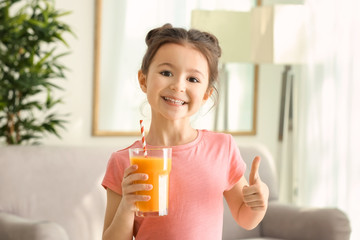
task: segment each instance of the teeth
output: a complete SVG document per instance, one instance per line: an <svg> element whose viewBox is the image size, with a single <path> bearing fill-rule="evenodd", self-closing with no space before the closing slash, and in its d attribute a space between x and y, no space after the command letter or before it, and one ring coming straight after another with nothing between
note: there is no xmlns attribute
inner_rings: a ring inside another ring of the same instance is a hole
<svg viewBox="0 0 360 240"><path fill-rule="evenodd" d="M172 99L172 98L165 97L163 98L167 101L169 101L175 104L179 105L183 105L185 102L184 101Z"/></svg>

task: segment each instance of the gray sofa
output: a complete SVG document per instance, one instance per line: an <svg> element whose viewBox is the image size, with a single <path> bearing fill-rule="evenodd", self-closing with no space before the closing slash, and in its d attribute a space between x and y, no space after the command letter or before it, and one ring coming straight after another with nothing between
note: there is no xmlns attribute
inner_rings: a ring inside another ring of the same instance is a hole
<svg viewBox="0 0 360 240"><path fill-rule="evenodd" d="M115 149L107 147L59 146L26 146L8 147L0 147L0 240L97 240L101 239L106 199L106 193L100 185L110 155ZM270 189L270 202L268 211L262 223L255 229L251 231L242 230L233 220L226 204L224 212L224 227L223 240L249 239L318 240L344 240L349 239L350 231L349 221L345 214L336 209L305 209L279 203L275 170L270 154L261 146L240 147L243 156L250 166L254 155L260 155L262 159L260 174L262 180L268 184Z"/></svg>

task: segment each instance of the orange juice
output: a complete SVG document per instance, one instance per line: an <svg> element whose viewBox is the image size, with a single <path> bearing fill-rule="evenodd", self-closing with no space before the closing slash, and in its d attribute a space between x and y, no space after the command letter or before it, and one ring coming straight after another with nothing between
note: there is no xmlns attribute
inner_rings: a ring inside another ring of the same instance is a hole
<svg viewBox="0 0 360 240"><path fill-rule="evenodd" d="M168 203L169 181L169 176L171 169L171 148L169 157L162 153L162 149L158 149L156 150L147 150L148 155L144 157L143 153L135 154L130 152L130 163L138 165L138 169L136 172L140 173L144 173L148 174L148 180L144 181L139 181L138 183L152 184L153 186L152 190L148 191L140 191L135 194L142 195L148 195L152 198L148 201L144 202L140 201L136 203L137 210L136 213L137 216L160 216L167 215ZM153 151L157 151L159 153L154 153Z"/></svg>

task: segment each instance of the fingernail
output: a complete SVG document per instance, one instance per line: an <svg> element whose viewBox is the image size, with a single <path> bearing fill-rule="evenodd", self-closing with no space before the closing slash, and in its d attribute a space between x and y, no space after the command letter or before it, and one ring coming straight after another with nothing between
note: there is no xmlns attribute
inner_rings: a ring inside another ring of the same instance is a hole
<svg viewBox="0 0 360 240"><path fill-rule="evenodd" d="M153 186L152 184L148 184L147 187L148 190L150 190L154 187Z"/></svg>
<svg viewBox="0 0 360 240"><path fill-rule="evenodd" d="M146 174L144 174L143 177L146 181L148 179L148 175Z"/></svg>

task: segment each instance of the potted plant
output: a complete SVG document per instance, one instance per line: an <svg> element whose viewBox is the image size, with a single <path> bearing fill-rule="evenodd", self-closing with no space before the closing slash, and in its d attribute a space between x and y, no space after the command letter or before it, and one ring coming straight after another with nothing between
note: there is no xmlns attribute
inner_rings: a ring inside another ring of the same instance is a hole
<svg viewBox="0 0 360 240"><path fill-rule="evenodd" d="M58 47L69 46L62 36L68 33L73 34L70 27L65 23L59 20L61 17L70 13L54 9L54 0L29 0L25 1L15 0L0 0L0 141L10 144L37 144L45 134L53 134L59 137L58 128L64 128L67 114L60 114L56 112L54 107L62 103L62 99L54 96L55 91L64 91L58 84L58 80L65 79L64 71L68 70L59 60L69 52L58 51Z"/></svg>

